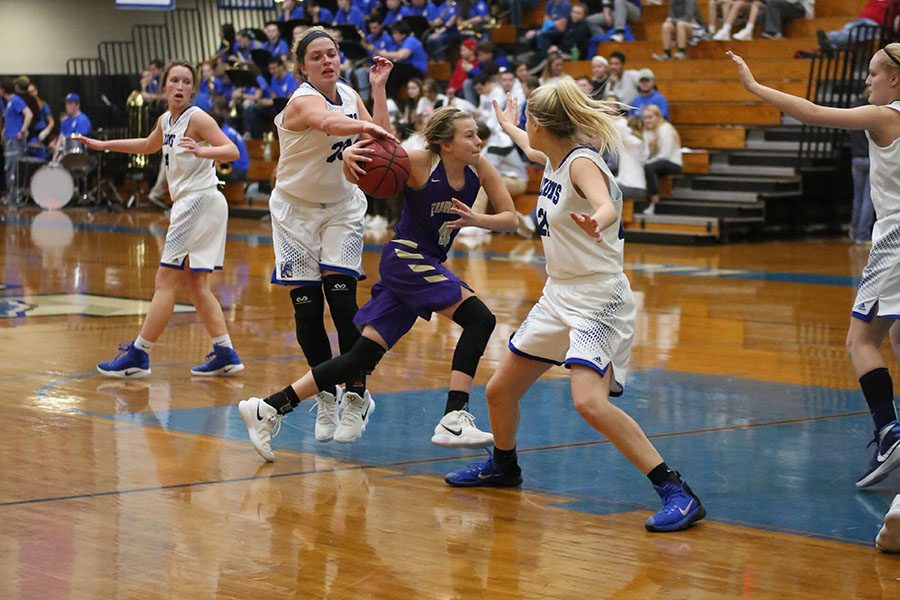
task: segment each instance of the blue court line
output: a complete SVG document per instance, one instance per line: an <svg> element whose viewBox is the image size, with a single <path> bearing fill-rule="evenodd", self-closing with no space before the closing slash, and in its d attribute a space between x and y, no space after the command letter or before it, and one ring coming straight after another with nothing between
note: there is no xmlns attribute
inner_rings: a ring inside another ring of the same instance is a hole
<svg viewBox="0 0 900 600"><path fill-rule="evenodd" d="M724 269L657 263L625 262L625 269L634 272L653 274L762 281L847 287L858 287L859 277L823 274L819 273L782 272L742 269ZM544 254L537 251L527 254L476 250L472 251L456 248L448 251L448 258L477 258L494 261L533 264L545 264ZM165 231L160 228L155 228L114 224L105 224L73 222L74 228L83 231L123 234L160 235ZM229 233L226 239L231 242L244 243L251 246L272 245L272 236L246 233ZM8 216L4 218L0 214L0 224L19 225L30 225L33 220L23 216ZM368 243L363 245L366 252L381 253L385 245Z"/></svg>

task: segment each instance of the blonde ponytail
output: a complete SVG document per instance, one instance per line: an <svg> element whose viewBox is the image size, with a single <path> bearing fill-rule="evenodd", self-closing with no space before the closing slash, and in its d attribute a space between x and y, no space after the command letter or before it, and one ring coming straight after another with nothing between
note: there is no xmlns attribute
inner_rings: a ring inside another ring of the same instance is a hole
<svg viewBox="0 0 900 600"><path fill-rule="evenodd" d="M614 123L616 107L607 102L590 99L573 81L561 80L538 87L529 97L526 110L529 116L556 138L580 144L588 144L596 146L601 153L608 150L616 153L622 145L621 135Z"/></svg>

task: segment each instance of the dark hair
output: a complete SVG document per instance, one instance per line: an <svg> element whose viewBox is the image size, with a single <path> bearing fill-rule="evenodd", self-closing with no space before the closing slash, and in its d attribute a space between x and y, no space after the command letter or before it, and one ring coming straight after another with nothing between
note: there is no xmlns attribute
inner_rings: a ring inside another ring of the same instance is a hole
<svg viewBox="0 0 900 600"><path fill-rule="evenodd" d="M409 35L412 31L411 27L405 20L401 19L393 24L391 27L391 33L398 33L405 36Z"/></svg>
<svg viewBox="0 0 900 600"><path fill-rule="evenodd" d="M155 58L151 60L149 64L153 65L154 66L158 69L162 69L165 67L165 63L160 59L159 58Z"/></svg>
<svg viewBox="0 0 900 600"><path fill-rule="evenodd" d="M284 66L284 61L278 56L274 55L269 58L269 59L267 64L270 65L275 64L279 66Z"/></svg>
<svg viewBox="0 0 900 600"><path fill-rule="evenodd" d="M499 74L499 66L495 61L491 60L487 60L480 63L480 73L489 76L493 76Z"/></svg>
<svg viewBox="0 0 900 600"><path fill-rule="evenodd" d="M4 78L0 79L0 88L4 93L9 94L14 94L15 90L12 80L8 78L4 77Z"/></svg>
<svg viewBox="0 0 900 600"><path fill-rule="evenodd" d="M610 54L610 59L614 58L618 58L624 66L626 62L626 58L624 54L619 51L615 51Z"/></svg>
<svg viewBox="0 0 900 600"><path fill-rule="evenodd" d="M220 28L221 33L221 37L230 42L230 43L234 41L235 35L235 31L234 27L232 23L223 23Z"/></svg>
<svg viewBox="0 0 900 600"><path fill-rule="evenodd" d="M484 122L480 120L476 121L477 130L477 134L480 139L485 143L491 136L491 130L489 126Z"/></svg>
<svg viewBox="0 0 900 600"><path fill-rule="evenodd" d="M533 90L538 88L541 84L540 83L540 79L536 76L530 75L525 78L524 85L526 85Z"/></svg>
<svg viewBox="0 0 900 600"><path fill-rule="evenodd" d="M475 52L489 53L493 54L495 50L493 44L489 41L481 41L476 45Z"/></svg>
<svg viewBox="0 0 900 600"><path fill-rule="evenodd" d="M488 73L483 71L476 75L473 79L473 85L482 85L490 81L491 77Z"/></svg>

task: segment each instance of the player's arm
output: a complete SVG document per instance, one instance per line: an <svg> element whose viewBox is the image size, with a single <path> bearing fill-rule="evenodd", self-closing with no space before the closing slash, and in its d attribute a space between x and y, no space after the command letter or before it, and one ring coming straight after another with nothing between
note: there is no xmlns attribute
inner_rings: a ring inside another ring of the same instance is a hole
<svg viewBox="0 0 900 600"><path fill-rule="evenodd" d="M495 99L492 102L497 120L503 130L524 153L530 161L538 164L545 165L547 161L547 157L541 152L530 147L528 139L527 133L519 128L517 124L518 116L518 105L516 100L508 93L506 106L502 111Z"/></svg>
<svg viewBox="0 0 900 600"><path fill-rule="evenodd" d="M742 84L746 90L778 108L783 112L804 123L824 127L863 130L877 130L884 117L884 111L893 111L884 107L869 105L846 109L820 106L805 99L776 90L761 84L756 81L749 67L741 57L729 51L727 53L737 65Z"/></svg>
<svg viewBox="0 0 900 600"><path fill-rule="evenodd" d="M369 76L373 103L373 114L368 118L386 130L391 131L391 122L387 104L386 85L389 75L393 67L393 63L389 60L380 56L375 56L373 59L373 64L370 68ZM360 115L364 114L369 115L362 101L357 94L357 103L361 106Z"/></svg>
<svg viewBox="0 0 900 600"><path fill-rule="evenodd" d="M604 230L617 222L618 214L609 193L607 177L593 161L585 157L575 158L569 168L570 179L577 193L586 199L594 211L593 214L584 213L578 214L571 212L570 217L589 235L598 239Z"/></svg>
<svg viewBox="0 0 900 600"><path fill-rule="evenodd" d="M475 168L482 186L494 211L493 215L477 215L477 221L474 225L500 232L516 232L518 224L513 200L499 173L490 161L486 157L481 156Z"/></svg>
<svg viewBox="0 0 900 600"><path fill-rule="evenodd" d="M340 112L332 112L327 110L324 99L316 96L304 96L289 102L285 110L284 124L287 129L294 131L302 131L308 128L319 130L330 136L349 136L365 134L378 138L391 136L388 132L380 126L370 121L363 119L353 119Z"/></svg>
<svg viewBox="0 0 900 600"><path fill-rule="evenodd" d="M240 153L236 146L221 129L212 117L203 111L196 111L191 118L189 126L190 135L184 135L179 142L179 146L186 149L199 158L210 159L220 162L229 162L239 159ZM208 146L200 146L197 140L206 142Z"/></svg>
<svg viewBox="0 0 900 600"><path fill-rule="evenodd" d="M162 146L162 132L161 121L158 119L157 123L152 132L145 138L134 138L104 141L86 137L80 133L72 137L95 150L106 150L134 154L152 154L159 151Z"/></svg>

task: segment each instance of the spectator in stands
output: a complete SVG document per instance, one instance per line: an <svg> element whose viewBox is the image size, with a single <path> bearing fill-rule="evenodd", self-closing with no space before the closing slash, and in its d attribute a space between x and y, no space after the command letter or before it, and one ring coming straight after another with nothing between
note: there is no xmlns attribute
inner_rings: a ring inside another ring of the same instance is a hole
<svg viewBox="0 0 900 600"><path fill-rule="evenodd" d="M4 115L4 125L3 134L5 169L7 192L12 193L16 184L16 175L17 161L24 152L29 130L34 114L17 90L12 81L5 79L0 83L0 90L6 102L6 109Z"/></svg>
<svg viewBox="0 0 900 600"><path fill-rule="evenodd" d="M385 27L389 27L403 17L402 8L403 8L400 0L386 0L382 20Z"/></svg>
<svg viewBox="0 0 900 600"><path fill-rule="evenodd" d="M642 141L630 127L623 107L619 112L614 122L621 135L622 145L617 156L615 178L624 198L636 201L645 201L647 194L646 177L641 159L641 154L643 146ZM617 98L610 96L607 101L613 103L619 102Z"/></svg>
<svg viewBox="0 0 900 600"><path fill-rule="evenodd" d="M862 8L857 19L849 21L839 30L826 33L823 29L816 30L821 51L828 52L846 47L850 39L853 30L860 27L873 27L877 26L884 27L887 8L898 0L868 0L867 4Z"/></svg>
<svg viewBox="0 0 900 600"><path fill-rule="evenodd" d="M506 96L509 95L516 101L518 107L525 103L525 97L521 82L515 76L512 71L501 69L498 76L498 83L504 95L504 106Z"/></svg>
<svg viewBox="0 0 900 600"><path fill-rule="evenodd" d="M717 24L720 20L723 27L726 18L731 8L733 0L709 0L708 5L708 21L707 23L709 36L713 36L717 32L719 27Z"/></svg>
<svg viewBox="0 0 900 600"><path fill-rule="evenodd" d="M436 110L448 105L448 97L440 92L437 82L433 79L426 79L422 84L422 94L416 108L416 113L427 118Z"/></svg>
<svg viewBox="0 0 900 600"><path fill-rule="evenodd" d="M656 205L660 202L659 189L659 177L682 173L682 162L680 138L674 127L664 119L658 106L652 104L645 107L642 114L643 121L642 144L641 158L644 168L648 194L652 203L644 210L644 214L654 214Z"/></svg>
<svg viewBox="0 0 900 600"><path fill-rule="evenodd" d="M391 27L391 35L397 48L393 51L383 51L381 55L394 63L387 84L387 92L389 96L393 95L400 85L404 84L410 79L414 77L421 79L425 77L428 66L428 57L421 42L412 35L410 26L406 21L401 19Z"/></svg>
<svg viewBox="0 0 900 600"><path fill-rule="evenodd" d="M629 112L629 116L638 117L643 115L643 109L650 105L654 105L658 106L664 120L669 120L669 109L668 102L664 95L657 90L653 71L645 68L639 71L638 92L634 99L629 103L633 107Z"/></svg>
<svg viewBox="0 0 900 600"><path fill-rule="evenodd" d="M473 68L467 72L467 77L463 83L463 95L466 100L474 104L478 104L478 95L475 91L473 85L474 78L481 72L481 65L489 64L495 64L498 69L508 69L510 66L509 60L505 55L496 53L493 44L489 41L483 41L478 43L475 47L476 62Z"/></svg>
<svg viewBox="0 0 900 600"><path fill-rule="evenodd" d="M478 65L478 61L476 57L475 50L477 45L476 41L470 39L463 42L459 48L459 58L456 63L448 83L448 95L454 95L461 92L465 95L465 91L464 87L469 75Z"/></svg>
<svg viewBox="0 0 900 600"><path fill-rule="evenodd" d="M283 109L288 100L299 85L294 75L287 71L285 63L274 56L269 62L269 72L271 77L268 84L269 96L262 96L252 105L248 106L243 114L251 139L262 139L265 130L270 127L275 115Z"/></svg>
<svg viewBox="0 0 900 600"><path fill-rule="evenodd" d="M256 80L255 85L246 87L235 87L232 93L232 105L234 112L240 115L246 115L247 111L259 107L262 100L271 97L268 83L261 73L256 65L251 63L247 66L247 70ZM228 123L235 129L239 129L239 123L237 118L233 118L229 115ZM261 138L262 130L259 129L258 133ZM269 60L280 60L275 57ZM249 130L249 123L245 129Z"/></svg>
<svg viewBox="0 0 900 600"><path fill-rule="evenodd" d="M608 62L608 70L609 74L605 91L606 95L615 95L623 104L630 104L636 95L639 76L637 70L626 70L624 66L626 62L626 56L622 53L617 51L610 54Z"/></svg>
<svg viewBox="0 0 900 600"><path fill-rule="evenodd" d="M432 3L426 0L411 0L410 5L404 5L401 9L401 17L412 16L416 16L423 17L430 21L430 17L437 14L437 7Z"/></svg>
<svg viewBox="0 0 900 600"><path fill-rule="evenodd" d="M281 39L279 29L277 23L273 22L268 22L265 27L265 33L267 40L261 47L268 51L272 56L280 58L283 62L289 60L290 55L290 51L286 42Z"/></svg>
<svg viewBox="0 0 900 600"><path fill-rule="evenodd" d="M210 114L212 113L213 96L215 95L216 81L211 63L205 62L200 65L199 74L199 82L194 99L194 104L206 112Z"/></svg>
<svg viewBox="0 0 900 600"><path fill-rule="evenodd" d="M229 105L225 98L216 98L211 115L225 135L237 148L239 152L238 159L229 163L230 169L217 168L217 173L220 179L226 183L246 181L250 163L248 150L242 137L236 129L225 122L229 111Z"/></svg>
<svg viewBox="0 0 900 600"><path fill-rule="evenodd" d="M734 39L740 41L748 41L753 39L753 33L755 25L761 13L765 8L766 4L765 0L734 0L731 5L730 9L726 15L722 27L712 38L717 41L728 41L732 39L732 29L740 16L745 13L747 14L747 21L745 27L734 35Z"/></svg>
<svg viewBox="0 0 900 600"><path fill-rule="evenodd" d="M146 79L142 79L141 84L141 92L146 102L154 102L159 101L162 97L160 82L162 71L165 65L161 59L155 58L150 61L146 69L148 75Z"/></svg>
<svg viewBox="0 0 900 600"><path fill-rule="evenodd" d="M381 7L382 3L377 0L352 0L353 6L359 9L359 10L363 15L365 19L376 16Z"/></svg>
<svg viewBox="0 0 900 600"><path fill-rule="evenodd" d="M535 38L537 48L541 53L545 53L555 47L566 57L576 60L589 56L590 51L591 31L585 20L585 6L578 4L572 6L570 15L558 18L551 29L543 32Z"/></svg>
<svg viewBox="0 0 900 600"><path fill-rule="evenodd" d="M593 87L588 76L580 76L574 80L584 94L588 96L592 96L593 91Z"/></svg>
<svg viewBox="0 0 900 600"><path fill-rule="evenodd" d="M428 16L429 22L432 28L427 37L425 44L428 50L428 55L436 60L444 60L448 48L455 43L459 36L457 25L459 18L459 4L454 0L448 0L437 8L434 18Z"/></svg>
<svg viewBox="0 0 900 600"><path fill-rule="evenodd" d="M312 0L305 0L305 9L306 15L309 21L315 24L323 23L324 24L329 24L333 22L334 16L331 10L325 7L319 5L318 1ZM296 32L294 32L294 39L298 38Z"/></svg>
<svg viewBox="0 0 900 600"><path fill-rule="evenodd" d="M654 54L653 58L659 61L664 61L672 59L672 47L673 37L676 38L677 49L675 55L677 59L682 60L686 59L686 48L692 36L695 20L699 10L695 0L671 0L668 15L661 27L661 31L663 50L663 54Z"/></svg>
<svg viewBox="0 0 900 600"><path fill-rule="evenodd" d="M60 135L70 136L74 134L78 134L87 136L92 130L92 125L90 120L80 109L80 96L75 93L68 93L65 98L65 112L66 116L62 121L60 125Z"/></svg>
<svg viewBox="0 0 900 600"><path fill-rule="evenodd" d="M542 85L547 84L562 79L567 79L572 80L572 77L564 72L564 60L561 54L557 52L550 52L547 56L540 80Z"/></svg>
<svg viewBox="0 0 900 600"><path fill-rule="evenodd" d="M236 34L233 24L229 23L223 23L220 27L220 44L213 58L216 61L226 61L236 46Z"/></svg>
<svg viewBox="0 0 900 600"><path fill-rule="evenodd" d="M609 62L605 57L597 55L591 59L591 73L590 80L592 87L592 91L589 95L596 98L604 97L604 91L608 78L608 68Z"/></svg>
<svg viewBox="0 0 900 600"><path fill-rule="evenodd" d="M277 20L281 22L285 22L304 18L304 8L295 1L297 0L283 0L281 8L278 12Z"/></svg>
<svg viewBox="0 0 900 600"><path fill-rule="evenodd" d="M491 16L490 5L484 0L475 0L470 3L469 9L465 19L460 19L458 25L458 29L479 32L490 22Z"/></svg>
<svg viewBox="0 0 900 600"><path fill-rule="evenodd" d="M540 30L545 31L551 29L556 21L561 18L568 18L571 12L571 3L567 0L548 0L545 4L545 20Z"/></svg>
<svg viewBox="0 0 900 600"><path fill-rule="evenodd" d="M338 9L334 16L333 25L353 25L360 29L360 31L365 31L365 15L358 7L353 5L350 0L337 0Z"/></svg>
<svg viewBox="0 0 900 600"><path fill-rule="evenodd" d="M418 78L411 78L406 85L406 98L398 102L401 113L401 123L411 127L414 124L418 109L420 100L423 99L422 80Z"/></svg>
<svg viewBox="0 0 900 600"><path fill-rule="evenodd" d="M374 17L368 21L369 33L363 41L362 44L367 51L370 59L376 55L381 55L383 52L396 50L396 46L391 36L385 29L384 22L378 17ZM356 88L364 102L369 100L369 74L370 60L354 69L354 77L356 84Z"/></svg>
<svg viewBox="0 0 900 600"><path fill-rule="evenodd" d="M30 83L27 88L29 95L35 99L39 107L39 111L33 128L35 135L30 141L43 146L47 141L56 124L50 105L40 98L38 88L34 83ZM46 151L44 147L38 148L36 146L29 151L30 155L43 159L46 158Z"/></svg>
<svg viewBox="0 0 900 600"><path fill-rule="evenodd" d="M767 0L766 8L764 14L764 24L762 37L769 39L782 39L784 25L793 20L801 18L814 18L814 11L815 0Z"/></svg>
<svg viewBox="0 0 900 600"><path fill-rule="evenodd" d="M245 29L238 32L236 36L236 47L232 55L239 63L249 64L253 62L252 51L260 48L261 44L253 36L253 32L248 29Z"/></svg>
<svg viewBox="0 0 900 600"><path fill-rule="evenodd" d="M540 79L534 76L528 76L523 84L523 93L525 97L525 101L520 105L518 127L524 131L526 128L526 105L528 99L534 91L536 89L540 86ZM524 153L521 154L524 158Z"/></svg>
<svg viewBox="0 0 900 600"><path fill-rule="evenodd" d="M634 23L638 21L642 13L641 0L602 0L602 11L593 14L586 19L594 35L600 35L612 29L613 33L609 40L622 43L625 39L626 23Z"/></svg>

